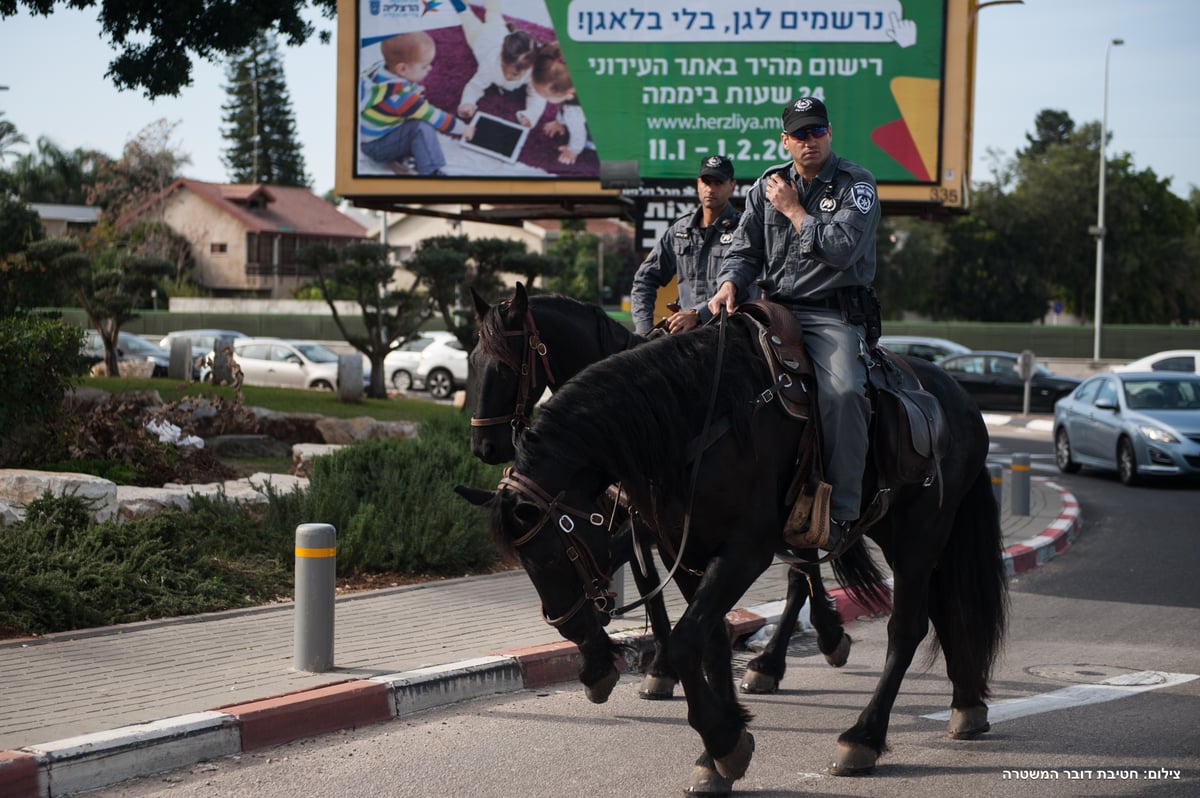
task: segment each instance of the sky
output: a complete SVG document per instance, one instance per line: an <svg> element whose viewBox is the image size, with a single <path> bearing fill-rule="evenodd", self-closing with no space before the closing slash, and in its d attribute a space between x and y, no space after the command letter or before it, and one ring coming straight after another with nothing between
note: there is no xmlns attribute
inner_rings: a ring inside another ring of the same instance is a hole
<svg viewBox="0 0 1200 798"><path fill-rule="evenodd" d="M1112 47L1108 73L1108 126L1113 135L1107 157L1129 152L1136 170L1152 169L1160 179L1170 178L1172 191L1185 198L1200 182L1200 105L1193 80L1200 76L1200 2L1190 0L1027 0L1022 4L996 4L979 10L972 176L976 182L991 178L997 152L1004 160L1023 147L1039 110L1065 110L1077 124L1102 119L1108 41L1121 38L1125 44ZM114 53L101 37L95 11L60 10L49 17L30 17L26 12L0 21L0 87L0 111L32 142L45 135L63 149L92 148L118 157L126 141L159 119L178 123L171 142L192 159L183 174L203 181L224 182L229 178L222 163L221 106L226 100L224 67L201 60L194 61L193 84L176 97L149 101L137 91L119 91L103 76ZM299 135L313 189L322 195L334 186L336 65L335 46L312 42L300 48L281 47ZM331 25L314 14L317 26Z"/></svg>

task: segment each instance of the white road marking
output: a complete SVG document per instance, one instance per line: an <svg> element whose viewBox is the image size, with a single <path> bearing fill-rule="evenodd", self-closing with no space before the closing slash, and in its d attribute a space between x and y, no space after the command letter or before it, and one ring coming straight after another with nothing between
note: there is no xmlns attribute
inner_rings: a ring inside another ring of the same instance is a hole
<svg viewBox="0 0 1200 798"><path fill-rule="evenodd" d="M1152 671L1143 671L1112 677L1094 685L1076 685L1048 693L997 702L988 706L988 719L992 724L1039 713L1069 709L1074 707L1100 703L1127 697L1151 690L1178 685L1197 679L1200 675L1171 673ZM947 721L950 716L949 710L921 716L930 720Z"/></svg>

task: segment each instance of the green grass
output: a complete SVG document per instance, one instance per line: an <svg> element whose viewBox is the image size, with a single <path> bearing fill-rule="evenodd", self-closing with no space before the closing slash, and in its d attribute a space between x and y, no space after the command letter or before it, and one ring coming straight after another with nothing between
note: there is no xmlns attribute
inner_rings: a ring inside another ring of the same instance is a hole
<svg viewBox="0 0 1200 798"><path fill-rule="evenodd" d="M283 413L314 413L335 418L352 418L366 416L379 421L408 421L421 422L431 419L459 413L458 408L417 399L391 398L385 400L366 398L360 403L346 403L339 401L336 392L313 390L243 386L242 391L246 406L260 407ZM232 401L236 392L230 387L218 387L197 383L185 383L166 378L90 377L83 380L84 385L115 393L157 390L165 402L174 402L186 396L206 396L215 394Z"/></svg>

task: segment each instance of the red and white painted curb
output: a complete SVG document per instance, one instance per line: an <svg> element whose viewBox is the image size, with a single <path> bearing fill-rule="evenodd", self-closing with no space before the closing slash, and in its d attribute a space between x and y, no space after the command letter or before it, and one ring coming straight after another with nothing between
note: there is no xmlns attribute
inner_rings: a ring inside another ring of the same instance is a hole
<svg viewBox="0 0 1200 798"><path fill-rule="evenodd" d="M1009 546L1003 553L1006 575L1010 577L1043 565L1067 549L1079 534L1081 527L1080 508L1073 495L1057 484L1042 477L1033 477L1058 493L1062 502L1062 508L1058 516L1044 531L1021 543Z"/></svg>
<svg viewBox="0 0 1200 798"><path fill-rule="evenodd" d="M51 798L106 787L134 778L183 767L221 756L235 755L340 730L358 728L429 709L478 698L575 681L582 661L575 645L565 642L514 649L462 662L341 683L177 717L0 752L0 794L8 798ZM1073 496L1054 483L1047 482L1062 497L1063 511L1044 532L1003 552L1006 571L1010 576L1038 566L1065 550L1080 532L1079 508ZM778 620L784 602L780 601L732 611L725 617L730 639L739 640ZM843 589L830 590L845 624L877 614L876 609L855 603ZM626 651L641 651L653 643L648 630L611 635ZM626 657L625 672L636 671L636 656Z"/></svg>

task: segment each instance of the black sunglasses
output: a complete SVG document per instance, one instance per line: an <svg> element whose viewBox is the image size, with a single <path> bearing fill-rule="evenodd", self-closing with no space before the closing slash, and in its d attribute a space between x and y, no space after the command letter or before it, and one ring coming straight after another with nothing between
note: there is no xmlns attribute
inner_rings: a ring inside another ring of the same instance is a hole
<svg viewBox="0 0 1200 798"><path fill-rule="evenodd" d="M818 126L811 126L789 133L792 138L799 141L804 141L810 138L820 139L828 133L829 129L828 125L820 125Z"/></svg>

